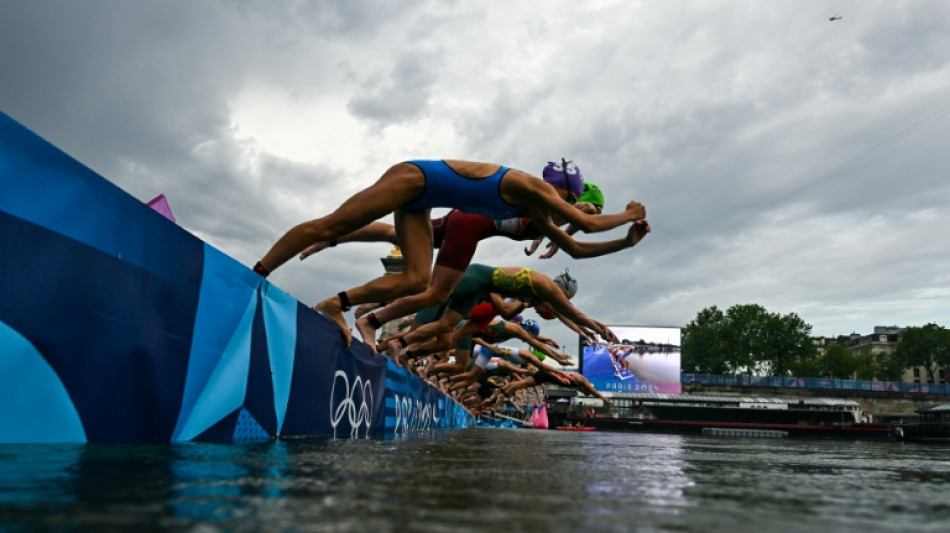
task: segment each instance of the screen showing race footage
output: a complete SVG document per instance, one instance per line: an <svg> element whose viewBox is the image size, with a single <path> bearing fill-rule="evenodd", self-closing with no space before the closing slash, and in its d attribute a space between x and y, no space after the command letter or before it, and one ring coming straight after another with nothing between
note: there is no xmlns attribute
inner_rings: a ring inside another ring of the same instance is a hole
<svg viewBox="0 0 950 533"><path fill-rule="evenodd" d="M581 372L599 390L605 392L636 393L682 393L682 386L680 378L681 362L680 328L644 326L609 326L621 342L617 343L589 345L581 342Z"/></svg>

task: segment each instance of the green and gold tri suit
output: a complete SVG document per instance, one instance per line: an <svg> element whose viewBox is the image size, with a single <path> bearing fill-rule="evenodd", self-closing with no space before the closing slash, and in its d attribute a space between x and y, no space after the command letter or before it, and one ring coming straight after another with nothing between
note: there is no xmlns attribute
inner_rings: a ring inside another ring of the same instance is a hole
<svg viewBox="0 0 950 533"><path fill-rule="evenodd" d="M463 318L467 317L475 305L486 298L489 293L494 292L506 297L512 297L532 304L539 300L531 281L531 270L526 268L522 269L514 275L509 275L500 268L490 266L482 264L473 263L466 268L465 272L448 299L446 303L428 308L416 314L415 322L422 324L432 322L439 319L442 314L441 310L447 307L459 313Z"/></svg>

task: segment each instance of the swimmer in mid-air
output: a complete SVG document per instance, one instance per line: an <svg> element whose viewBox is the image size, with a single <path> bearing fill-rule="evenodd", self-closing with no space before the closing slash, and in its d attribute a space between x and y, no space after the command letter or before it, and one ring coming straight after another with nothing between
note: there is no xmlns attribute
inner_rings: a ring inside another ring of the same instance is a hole
<svg viewBox="0 0 950 533"><path fill-rule="evenodd" d="M611 342L619 342L614 333L604 324L589 317L572 305L570 300L577 292L577 281L566 272L552 278L531 269L520 267L496 267L480 264L471 264L450 297L440 315L426 313L425 324L406 334L393 339L413 354L429 353L446 349L459 339L444 339L444 334L453 332L460 322L471 317L471 313L484 295L493 292L531 302L535 309L542 318L549 319L564 317L573 322L586 336L593 337L599 336ZM477 328L486 328L494 317L489 314L483 317L483 323L474 323ZM465 330L458 330L458 334L466 334Z"/></svg>
<svg viewBox="0 0 950 533"><path fill-rule="evenodd" d="M611 214L589 215L572 207L580 189L565 182L562 187L556 187L528 173L491 163L448 160L400 162L387 170L374 184L352 196L331 214L297 225L282 236L253 268L264 277L313 243L333 241L393 212L396 234L406 266L402 273L382 276L317 303L314 307L339 327L347 346L353 339L343 314L353 305L371 302L391 301L399 297L424 291L430 282L432 257L432 229L429 213L431 207L447 207L500 219L526 217L542 224L542 234L552 229L551 217L556 216L587 233L606 231L645 218L645 209L639 202L630 202L624 211ZM364 339L371 346L375 339Z"/></svg>
<svg viewBox="0 0 950 533"><path fill-rule="evenodd" d="M539 385L546 383L551 383L575 389L583 393L588 396L596 397L608 405L612 405L612 400L600 393L586 377L579 373L571 372L537 370L537 372L521 380L508 383L504 388L505 394L510 394L519 389Z"/></svg>
<svg viewBox="0 0 950 533"><path fill-rule="evenodd" d="M439 248L429 283L424 291L402 297L383 306L382 310L369 313L365 312L380 306L369 304L358 306L354 314L357 319L355 327L365 341L374 349L371 341L384 323L445 302L461 279L465 270L470 263L480 241L493 236L502 236L515 240L541 239L548 234L553 239L550 245L556 250L562 247L572 258L586 258L604 255L634 246L650 231L649 223L643 219L633 224L624 238L598 242L578 242L570 236L577 232L571 225L566 232L557 226L565 222L556 217L542 222L526 217L518 217L499 220L454 209L443 217L431 220L435 247ZM588 214L601 214L604 195L594 183L583 180L580 169L572 162L562 160L558 163L548 163L542 171L542 179L558 188L566 188L580 197L574 207ZM398 244L394 225L376 221L333 241L316 242L300 253L301 260L324 249L345 242L369 242L380 241Z"/></svg>

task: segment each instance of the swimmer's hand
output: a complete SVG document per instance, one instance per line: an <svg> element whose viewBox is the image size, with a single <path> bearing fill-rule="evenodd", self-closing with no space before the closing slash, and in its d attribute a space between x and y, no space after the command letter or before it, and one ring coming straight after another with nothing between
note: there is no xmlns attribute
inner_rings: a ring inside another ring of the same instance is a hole
<svg viewBox="0 0 950 533"><path fill-rule="evenodd" d="M526 255L530 256L536 251L540 244L543 239L544 238L534 239L530 245L524 248L524 251Z"/></svg>
<svg viewBox="0 0 950 533"><path fill-rule="evenodd" d="M559 251L559 247L553 242L549 242L547 245L547 251L542 255L538 257L541 259L548 259L552 257Z"/></svg>
<svg viewBox="0 0 950 533"><path fill-rule="evenodd" d="M626 207L625 212L632 216L632 220L643 220L646 216L646 211L645 207L642 203L635 201L630 201Z"/></svg>
<svg viewBox="0 0 950 533"><path fill-rule="evenodd" d="M626 240L630 247L632 247L639 243L647 234L651 232L651 228L649 222L645 220L640 220L633 223L629 228L626 236Z"/></svg>
<svg viewBox="0 0 950 533"><path fill-rule="evenodd" d="M584 343L590 346L595 346L599 343L597 338L597 334L588 328L581 326L578 327L582 330L578 332L582 339Z"/></svg>
<svg viewBox="0 0 950 533"><path fill-rule="evenodd" d="M620 341L617 337L607 326L602 323L595 320L592 320L597 326L596 330L600 337L606 340L611 343L619 343Z"/></svg>

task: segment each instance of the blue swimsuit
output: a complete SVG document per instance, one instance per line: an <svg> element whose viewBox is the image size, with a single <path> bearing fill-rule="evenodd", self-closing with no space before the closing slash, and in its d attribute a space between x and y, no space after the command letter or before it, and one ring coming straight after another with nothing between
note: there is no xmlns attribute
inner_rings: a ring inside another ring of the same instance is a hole
<svg viewBox="0 0 950 533"><path fill-rule="evenodd" d="M496 219L519 217L524 215L525 209L510 204L501 197L500 189L501 179L509 169L502 165L496 173L484 178L468 178L456 172L443 160L415 160L407 161L421 169L426 181L426 188L420 196L403 206L403 209L417 210L435 207L444 207L455 208L468 213L477 214Z"/></svg>

